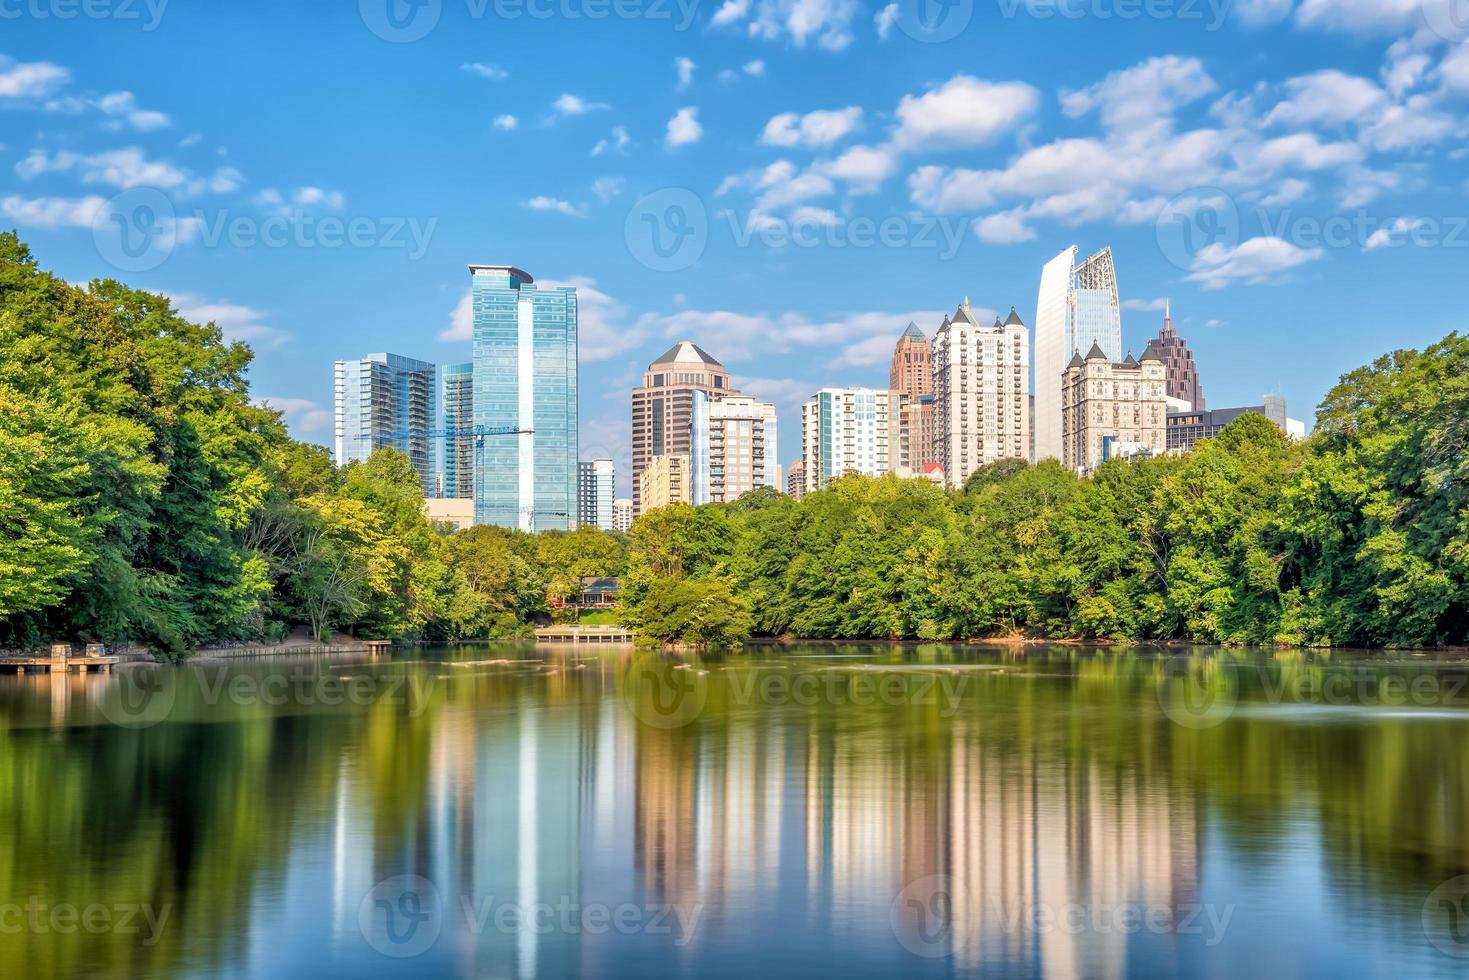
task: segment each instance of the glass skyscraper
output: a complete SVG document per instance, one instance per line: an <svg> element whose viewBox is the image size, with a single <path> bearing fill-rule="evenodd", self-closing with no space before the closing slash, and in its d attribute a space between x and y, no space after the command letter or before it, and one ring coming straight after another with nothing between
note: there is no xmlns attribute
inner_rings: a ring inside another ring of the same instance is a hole
<svg viewBox="0 0 1469 980"><path fill-rule="evenodd" d="M1122 361L1122 334L1120 305L1114 261L1110 248L1105 248L1077 266L1078 249L1074 244L1044 266L1039 294L1033 355L1035 371L1033 424L1036 460L1063 457L1062 418L1062 383L1067 364L1074 354L1088 352L1095 343L1112 363Z"/></svg>
<svg viewBox="0 0 1469 980"><path fill-rule="evenodd" d="M577 523L578 451L577 296L574 288L537 289L531 276L513 266L471 265L473 318L473 417L477 426L525 430L515 436L484 436L474 472L475 522L532 531L573 529Z"/></svg>
<svg viewBox="0 0 1469 980"><path fill-rule="evenodd" d="M476 440L474 435L473 372L472 362L438 367L436 391L440 433L434 443L437 457L438 495L445 498L468 498L473 496L473 470L476 453Z"/></svg>
<svg viewBox="0 0 1469 980"><path fill-rule="evenodd" d="M390 353L374 353L360 359L335 361L335 458L342 467L353 461L365 461L377 448L395 448L407 454L419 476L426 495L437 495L436 460L431 437L437 415L435 365Z"/></svg>

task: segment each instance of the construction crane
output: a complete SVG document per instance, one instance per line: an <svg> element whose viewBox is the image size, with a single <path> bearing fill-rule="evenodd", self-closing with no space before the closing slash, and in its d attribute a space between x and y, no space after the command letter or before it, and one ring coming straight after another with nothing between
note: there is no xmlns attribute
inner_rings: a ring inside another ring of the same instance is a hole
<svg viewBox="0 0 1469 980"><path fill-rule="evenodd" d="M354 437L359 441L371 440L375 442L404 445L414 441L435 441L473 438L475 442L475 501L483 499L484 495L480 484L483 474L481 455L486 437L516 436L534 434L535 429L510 427L489 427L480 425L435 429L408 429L385 433L363 434ZM515 514L517 527L521 515L528 516L529 531L535 532L537 517L556 517L570 519L573 515L560 511L543 510L534 508L522 508L509 512Z"/></svg>

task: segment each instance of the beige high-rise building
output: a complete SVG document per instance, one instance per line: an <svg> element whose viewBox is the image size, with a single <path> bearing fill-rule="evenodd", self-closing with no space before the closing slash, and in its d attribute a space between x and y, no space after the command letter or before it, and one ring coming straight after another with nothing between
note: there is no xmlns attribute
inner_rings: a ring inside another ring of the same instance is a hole
<svg viewBox="0 0 1469 980"><path fill-rule="evenodd" d="M780 491L782 487L778 458L777 415L775 405L744 396L729 396L716 399L698 391L694 396L691 442L691 502L696 505L731 502L754 490L768 488Z"/></svg>
<svg viewBox="0 0 1469 980"><path fill-rule="evenodd" d="M701 391L715 398L738 394L732 387L730 376L723 366L710 355L690 341L680 341L651 364L645 373L642 385L632 391L632 466L634 515L642 514L649 507L641 500L640 477L654 456L687 454L691 451L690 438L694 392Z"/></svg>
<svg viewBox="0 0 1469 980"><path fill-rule="evenodd" d="M948 485L961 488L978 467L1007 458L1029 459L1031 449L1030 366L1029 331L1013 307L1004 323L997 318L991 327L974 323L967 298L952 317L946 317L934 340L935 401L933 435L936 460L943 467Z"/></svg>
<svg viewBox="0 0 1469 980"><path fill-rule="evenodd" d="M786 489L787 494L795 499L799 499L804 496L805 491L804 460L798 459L790 464L787 474Z"/></svg>
<svg viewBox="0 0 1469 980"><path fill-rule="evenodd" d="M895 346L890 366L890 389L897 393L897 439L895 447L894 471L903 476L920 475L928 464L938 461L935 453L933 425L934 415L932 346L918 325L910 323Z"/></svg>
<svg viewBox="0 0 1469 980"><path fill-rule="evenodd" d="M1113 363L1095 342L1086 356L1074 354L1063 376L1063 462L1067 467L1088 475L1108 459L1163 453L1167 450L1167 366L1151 343L1139 362L1130 353L1122 363Z"/></svg>
<svg viewBox="0 0 1469 980"><path fill-rule="evenodd" d="M640 475L636 484L636 491L642 503L641 514L658 508L691 501L690 458L687 454L670 454L653 456Z"/></svg>
<svg viewBox="0 0 1469 980"><path fill-rule="evenodd" d="M613 511L614 517L613 521L614 530L625 533L629 531L633 522L633 506L630 498L619 498L614 501Z"/></svg>

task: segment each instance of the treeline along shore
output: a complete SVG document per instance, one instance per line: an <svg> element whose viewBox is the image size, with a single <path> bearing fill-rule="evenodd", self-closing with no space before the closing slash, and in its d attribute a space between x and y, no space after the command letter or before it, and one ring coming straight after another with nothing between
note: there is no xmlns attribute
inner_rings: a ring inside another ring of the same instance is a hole
<svg viewBox="0 0 1469 980"><path fill-rule="evenodd" d="M383 449L365 463L336 468L325 448L291 439L280 413L252 401L247 379L251 350L181 316L167 298L103 280L81 289L43 271L14 234L0 235L0 648L28 648L54 640L140 644L173 659L211 642L277 642L294 632L437 640L515 636L577 594L582 576L624 576L622 618L650 640L725 643L756 635L814 638L959 640L1003 636L1257 644L1437 646L1469 643L1469 339L1454 333L1423 351L1398 350L1344 376L1320 406L1312 438L1293 444L1263 417L1247 415L1185 456L1107 463L1085 480L1052 463L1001 462L981 470L957 493L923 480L845 478L799 501L764 490L727 505L669 507L640 516L628 536L589 529L532 535L486 526L455 533L424 518L418 477L404 455Z"/></svg>

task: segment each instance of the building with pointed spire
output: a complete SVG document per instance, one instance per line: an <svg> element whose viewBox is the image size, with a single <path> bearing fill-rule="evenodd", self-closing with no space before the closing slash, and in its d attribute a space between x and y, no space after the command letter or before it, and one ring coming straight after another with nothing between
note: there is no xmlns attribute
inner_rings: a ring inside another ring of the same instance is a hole
<svg viewBox="0 0 1469 980"><path fill-rule="evenodd" d="M1030 353L1028 329L1013 307L1004 322L997 317L992 327L975 323L967 298L952 317L945 317L934 339L934 456L950 486L962 487L972 473L981 466L1006 458L1028 459L1030 455Z"/></svg>
<svg viewBox="0 0 1469 980"><path fill-rule="evenodd" d="M1063 463L1084 476L1093 472L1109 459L1162 454L1167 450L1167 377L1165 364L1155 345L1150 344L1138 360L1130 352L1122 362L1113 362L1095 341L1085 355L1074 353L1063 374Z"/></svg>
<svg viewBox="0 0 1469 980"><path fill-rule="evenodd" d="M894 469L900 476L919 476L926 465L936 461L933 432L934 404L933 392L932 349L927 337L915 323L910 322L896 344L890 368L890 389L896 393L897 402L898 430Z"/></svg>
<svg viewBox="0 0 1469 980"><path fill-rule="evenodd" d="M1096 345L1110 362L1121 361L1122 340L1121 311L1115 265L1110 248L1105 248L1077 265L1078 249L1073 244L1043 268L1037 308L1035 347L1035 459L1063 458L1062 413L1063 375L1072 356Z"/></svg>
<svg viewBox="0 0 1469 980"><path fill-rule="evenodd" d="M1188 411L1203 413L1206 409L1205 398L1196 362L1186 340L1180 337L1174 328L1171 316L1171 301L1165 305L1164 324L1153 345L1164 362L1167 373L1167 393L1169 397L1188 404Z"/></svg>
<svg viewBox="0 0 1469 980"><path fill-rule="evenodd" d="M691 341L680 341L651 364L645 373L642 385L632 391L632 468L634 512L638 516L646 509L642 499L640 476L655 456L689 455L691 451L691 430L695 392L702 392L715 399L739 393L732 388L730 375L718 361Z"/></svg>

